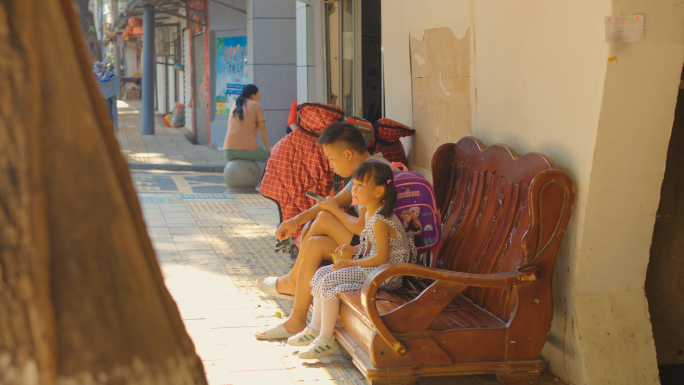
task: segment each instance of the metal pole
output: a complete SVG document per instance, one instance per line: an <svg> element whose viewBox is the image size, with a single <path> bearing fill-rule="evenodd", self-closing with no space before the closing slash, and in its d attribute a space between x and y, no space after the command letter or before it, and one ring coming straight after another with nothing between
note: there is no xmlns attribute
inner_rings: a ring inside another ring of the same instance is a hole
<svg viewBox="0 0 684 385"><path fill-rule="evenodd" d="M115 33L115 36L113 48L114 58L114 72L117 76L121 77L120 70L120 50L119 43L120 35ZM118 0L112 0L111 2L112 24L114 25L117 21L119 17Z"/></svg>
<svg viewBox="0 0 684 385"><path fill-rule="evenodd" d="M154 10L152 6L145 6L143 18L143 29L142 88L142 122L141 135L155 135L154 120L155 65L155 23Z"/></svg>

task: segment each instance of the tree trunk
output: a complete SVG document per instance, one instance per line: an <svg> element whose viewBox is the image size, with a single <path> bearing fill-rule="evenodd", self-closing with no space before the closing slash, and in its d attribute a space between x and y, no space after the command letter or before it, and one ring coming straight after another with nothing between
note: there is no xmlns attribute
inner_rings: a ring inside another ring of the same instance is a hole
<svg viewBox="0 0 684 385"><path fill-rule="evenodd" d="M91 64L96 61L102 61L101 47L96 33L93 13L89 9L89 4L90 0L73 0L76 12L78 16L79 23L89 55Z"/></svg>
<svg viewBox="0 0 684 385"><path fill-rule="evenodd" d="M186 332L175 304L164 285L125 161L120 152L108 113L91 73L91 66L71 0L0 0L0 384L14 385L129 384L206 384L203 367Z"/></svg>

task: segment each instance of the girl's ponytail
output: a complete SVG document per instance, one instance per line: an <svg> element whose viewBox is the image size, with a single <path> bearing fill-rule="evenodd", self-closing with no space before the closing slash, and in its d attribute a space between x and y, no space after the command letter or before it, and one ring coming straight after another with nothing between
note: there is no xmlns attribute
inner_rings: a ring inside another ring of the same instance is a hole
<svg viewBox="0 0 684 385"><path fill-rule="evenodd" d="M248 99L259 91L257 87L253 84L249 84L244 86L241 92L241 95L237 97L235 104L235 108L233 112L233 116L237 115L240 120L244 120L244 114L243 107L246 103L247 99Z"/></svg>
<svg viewBox="0 0 684 385"><path fill-rule="evenodd" d="M390 169L390 178L385 181L387 184L386 186L385 203L379 213L386 218L392 217L397 200L397 191Z"/></svg>

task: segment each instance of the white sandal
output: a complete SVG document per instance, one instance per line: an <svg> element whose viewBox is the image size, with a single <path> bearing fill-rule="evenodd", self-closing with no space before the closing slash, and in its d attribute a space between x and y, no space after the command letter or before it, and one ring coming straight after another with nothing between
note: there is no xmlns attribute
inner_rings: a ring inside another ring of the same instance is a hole
<svg viewBox="0 0 684 385"><path fill-rule="evenodd" d="M263 331L263 334L260 332L255 333L255 337L259 340L278 340L287 339L296 333L289 333L285 328L283 324L280 324Z"/></svg>
<svg viewBox="0 0 684 385"><path fill-rule="evenodd" d="M291 337L289 337L287 343L291 346L307 346L311 344L315 339L315 338L319 336L319 332L308 327L305 330Z"/></svg>
<svg viewBox="0 0 684 385"><path fill-rule="evenodd" d="M333 354L339 350L339 343L333 339L334 340L327 340L324 336L319 336L310 344L308 350L299 352L298 357L304 359L318 359Z"/></svg>
<svg viewBox="0 0 684 385"><path fill-rule="evenodd" d="M294 301L294 295L284 294L279 293L276 288L277 277L268 277L264 278L260 283L260 280L264 277L257 279L256 284L257 289L266 294L272 296L290 301Z"/></svg>

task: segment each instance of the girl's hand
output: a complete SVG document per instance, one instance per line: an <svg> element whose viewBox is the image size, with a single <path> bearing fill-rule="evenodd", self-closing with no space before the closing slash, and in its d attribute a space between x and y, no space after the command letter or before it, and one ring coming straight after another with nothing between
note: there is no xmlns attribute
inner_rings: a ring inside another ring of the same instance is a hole
<svg viewBox="0 0 684 385"><path fill-rule="evenodd" d="M344 251L348 252L352 255L356 255L358 251L359 247L359 245L355 246L351 246L347 244L344 244L336 248L334 252L339 254L340 253Z"/></svg>
<svg viewBox="0 0 684 385"><path fill-rule="evenodd" d="M337 202L334 198L330 197L326 197L326 200L318 203L322 210L330 212L332 212L339 209L339 206Z"/></svg>
<svg viewBox="0 0 684 385"><path fill-rule="evenodd" d="M353 266L355 261L348 259L343 259L334 262L332 270L334 271L347 267Z"/></svg>

